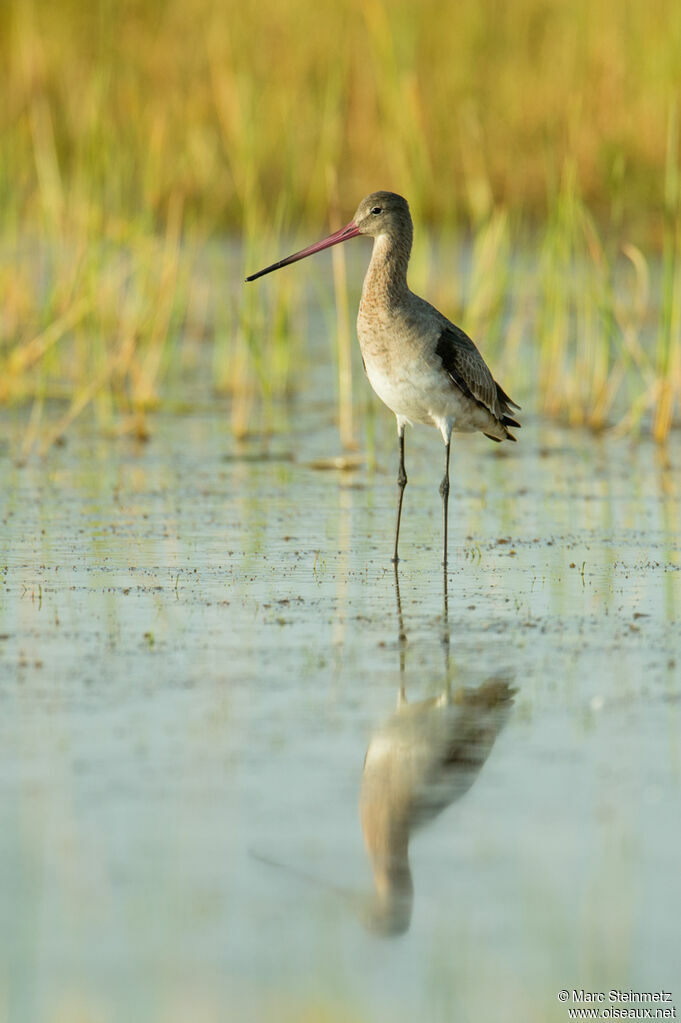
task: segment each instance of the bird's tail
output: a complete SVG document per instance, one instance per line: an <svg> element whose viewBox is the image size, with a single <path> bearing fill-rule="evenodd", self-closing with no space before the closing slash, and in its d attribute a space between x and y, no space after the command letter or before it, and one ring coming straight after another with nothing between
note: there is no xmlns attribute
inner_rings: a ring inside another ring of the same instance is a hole
<svg viewBox="0 0 681 1023"><path fill-rule="evenodd" d="M507 439L515 442L516 438L509 432L508 427L521 428L521 424L511 416L512 409L520 410L520 406L510 398L499 384L495 381L498 402L501 414L499 418L500 425L504 428L505 437L501 438L494 437L488 434L487 435L491 439L499 441L503 439Z"/></svg>

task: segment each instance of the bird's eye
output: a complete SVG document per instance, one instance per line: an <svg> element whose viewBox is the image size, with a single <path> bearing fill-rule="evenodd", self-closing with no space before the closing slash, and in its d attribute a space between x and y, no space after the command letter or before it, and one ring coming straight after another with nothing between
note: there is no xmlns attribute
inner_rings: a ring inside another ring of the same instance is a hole
<svg viewBox="0 0 681 1023"><path fill-rule="evenodd" d="M382 211L381 207L377 206L373 208L372 207L371 213L375 215L379 215Z"/></svg>

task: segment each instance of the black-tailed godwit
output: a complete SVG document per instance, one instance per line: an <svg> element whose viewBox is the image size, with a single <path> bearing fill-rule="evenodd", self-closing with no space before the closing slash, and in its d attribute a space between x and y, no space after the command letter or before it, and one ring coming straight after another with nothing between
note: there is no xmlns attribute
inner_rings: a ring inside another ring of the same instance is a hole
<svg viewBox="0 0 681 1023"><path fill-rule="evenodd" d="M399 446L398 501L393 561L398 562L398 545L403 495L407 480L404 455L404 426L419 423L435 426L440 432L446 447L445 472L439 488L443 504L444 566L447 562L448 535L449 455L452 432L480 431L494 441L515 440L508 428L521 426L511 415L512 408L519 408L495 380L471 338L427 302L409 290L406 271L412 246L413 224L406 199L389 191L377 191L363 199L350 223L321 241L285 258L246 278L250 281L334 245L360 235L374 237L373 252L364 282L357 322L357 330L365 370L375 393L396 414Z"/></svg>

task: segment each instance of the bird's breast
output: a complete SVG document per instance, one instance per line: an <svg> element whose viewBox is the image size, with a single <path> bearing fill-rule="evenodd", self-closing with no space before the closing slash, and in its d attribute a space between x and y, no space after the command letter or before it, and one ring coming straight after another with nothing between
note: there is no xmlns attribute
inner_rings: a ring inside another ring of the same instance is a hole
<svg viewBox="0 0 681 1023"><path fill-rule="evenodd" d="M429 347L426 337L403 319L387 316L365 316L360 312L357 323L357 331L367 376L375 393L398 417L412 423L434 424L442 404L452 404L452 387L450 381L442 371L441 363L434 355L434 346Z"/></svg>

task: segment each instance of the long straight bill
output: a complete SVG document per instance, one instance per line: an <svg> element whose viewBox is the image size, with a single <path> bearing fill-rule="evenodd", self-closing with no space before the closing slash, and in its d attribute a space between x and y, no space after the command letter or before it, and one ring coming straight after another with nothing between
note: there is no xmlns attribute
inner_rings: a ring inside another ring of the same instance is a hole
<svg viewBox="0 0 681 1023"><path fill-rule="evenodd" d="M338 244L356 236L360 233L358 228L352 220L348 225L324 239L277 262L249 276L245 280L250 282L280 268L288 265L331 246Z"/></svg>

